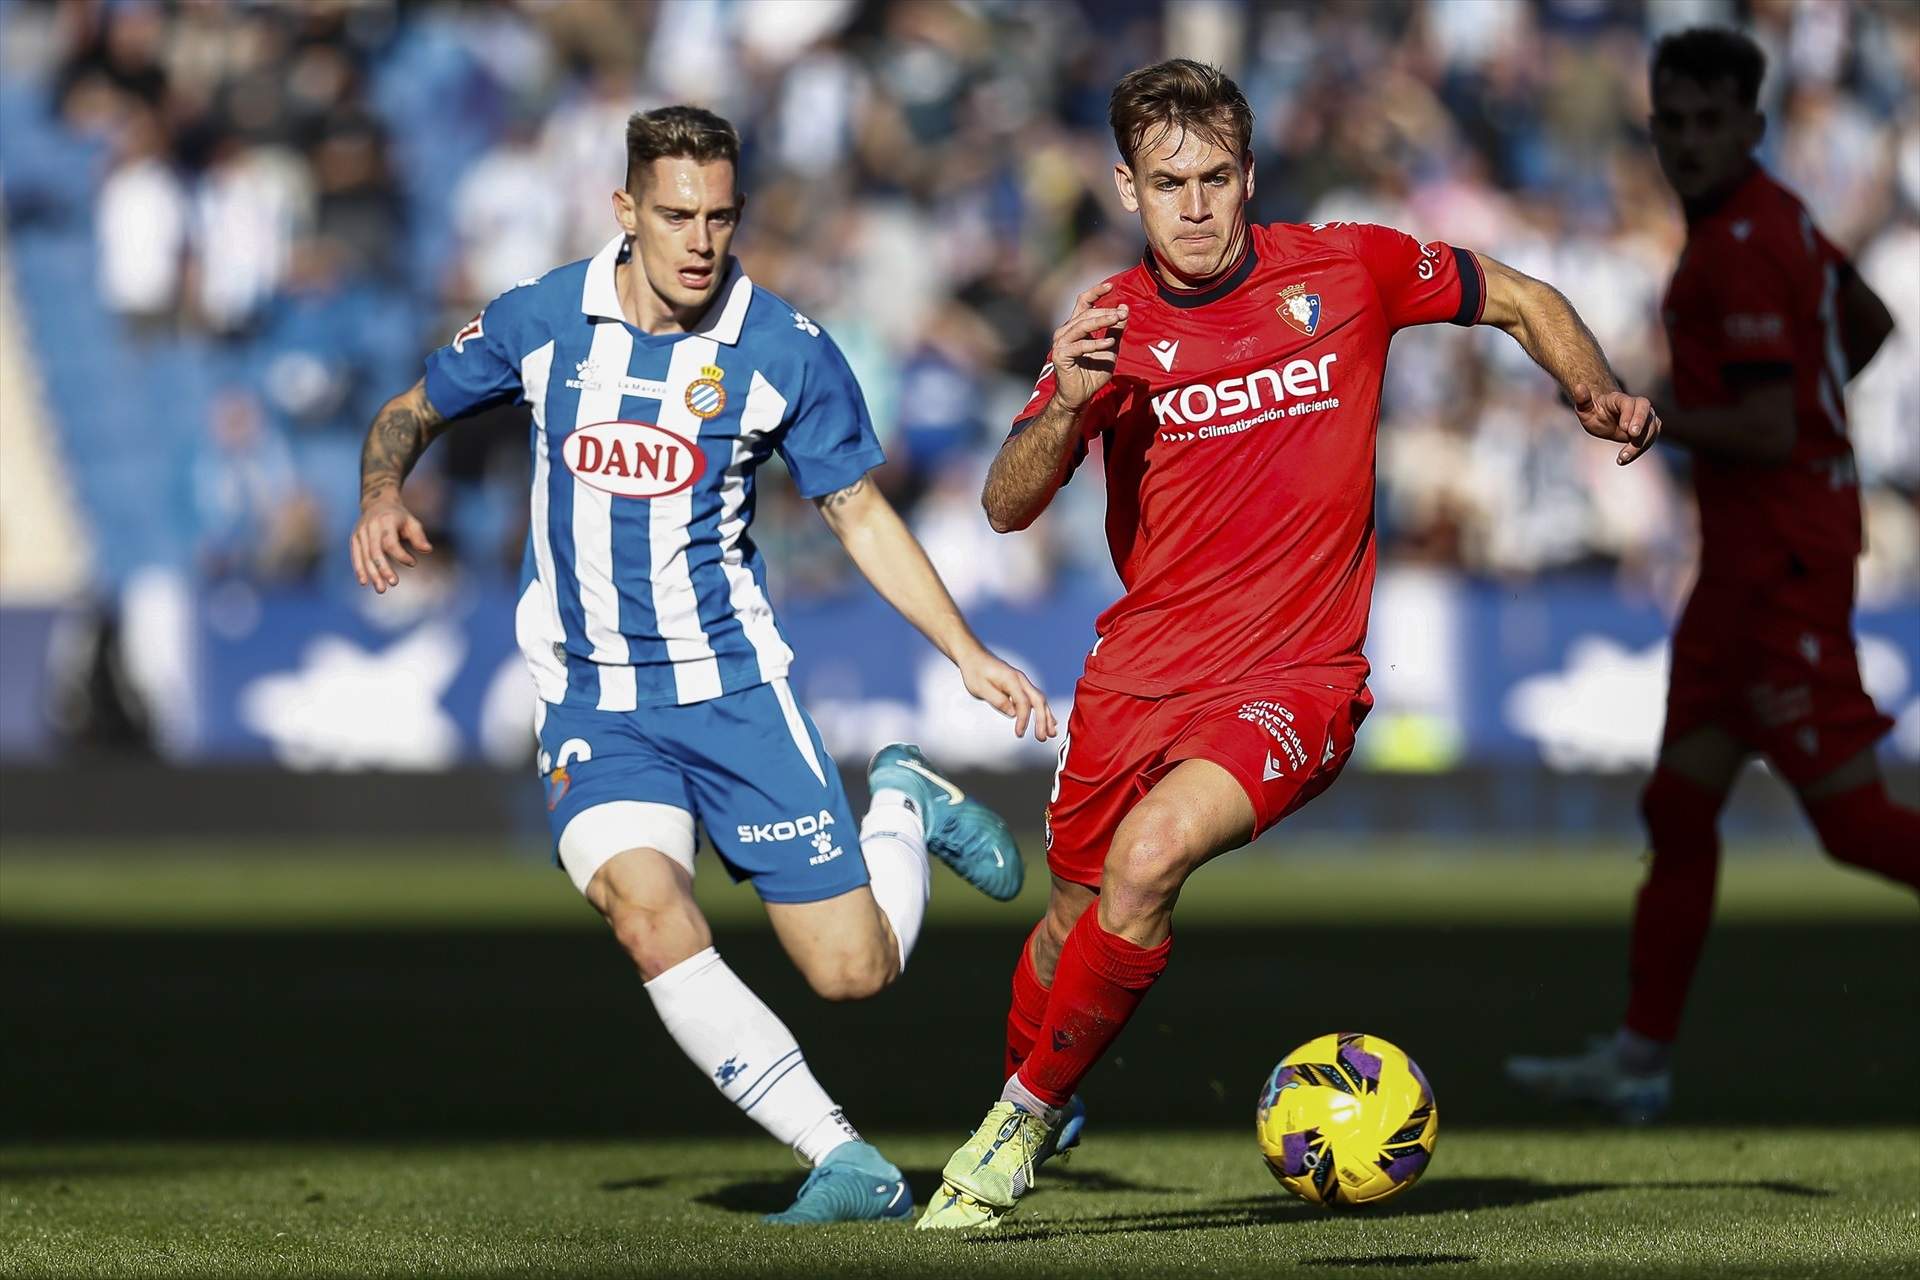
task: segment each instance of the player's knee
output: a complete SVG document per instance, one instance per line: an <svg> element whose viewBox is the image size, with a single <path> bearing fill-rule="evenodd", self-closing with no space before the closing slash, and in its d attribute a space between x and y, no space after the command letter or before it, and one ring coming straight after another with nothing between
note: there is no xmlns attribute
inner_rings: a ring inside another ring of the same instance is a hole
<svg viewBox="0 0 1920 1280"><path fill-rule="evenodd" d="M812 990L823 999L838 1002L862 1000L876 995L887 987L899 973L897 959L890 960L882 947L839 952L816 961L807 967L805 975Z"/></svg>
<svg viewBox="0 0 1920 1280"><path fill-rule="evenodd" d="M1827 854L1837 862L1883 875L1913 887L1920 887L1920 813L1892 803L1877 777L1870 783L1850 790L1806 800L1806 809Z"/></svg>
<svg viewBox="0 0 1920 1280"><path fill-rule="evenodd" d="M644 979L649 981L711 945L711 934L704 918L690 902L641 903L613 894L608 897L605 915L618 943L633 961Z"/></svg>
<svg viewBox="0 0 1920 1280"><path fill-rule="evenodd" d="M1105 863L1101 900L1123 918L1138 912L1163 911L1177 896L1191 869L1189 822L1177 811L1169 808L1137 813L1116 839Z"/></svg>
<svg viewBox="0 0 1920 1280"><path fill-rule="evenodd" d="M1663 769L1656 771L1641 794L1640 811L1656 861L1670 863L1715 858L1718 851L1716 828L1720 799L1695 782Z"/></svg>

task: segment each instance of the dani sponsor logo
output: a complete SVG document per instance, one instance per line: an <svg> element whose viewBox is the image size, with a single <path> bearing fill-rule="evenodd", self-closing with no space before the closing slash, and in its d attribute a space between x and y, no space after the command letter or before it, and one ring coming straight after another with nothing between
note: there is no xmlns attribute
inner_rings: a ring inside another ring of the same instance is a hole
<svg viewBox="0 0 1920 1280"><path fill-rule="evenodd" d="M617 496L646 499L668 496L689 488L703 473L707 460L696 443L656 424L622 420L597 423L575 429L562 443L563 458L569 470L584 483Z"/></svg>

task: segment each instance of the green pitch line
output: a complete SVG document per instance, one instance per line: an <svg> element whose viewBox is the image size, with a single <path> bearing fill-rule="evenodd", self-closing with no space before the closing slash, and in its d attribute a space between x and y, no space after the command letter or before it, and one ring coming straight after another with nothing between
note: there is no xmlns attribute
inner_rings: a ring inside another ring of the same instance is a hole
<svg viewBox="0 0 1920 1280"><path fill-rule="evenodd" d="M775 1232L753 1225L757 1214L782 1205L801 1174L766 1139L379 1148L285 1145L65 1145L0 1149L0 1253L7 1276L271 1274L281 1276L509 1275L747 1277L921 1277L1352 1276L1415 1268L1422 1276L1913 1276L1920 1250L1913 1186L1920 1184L1920 1130L1450 1131L1443 1127L1433 1171L1396 1201L1370 1210L1323 1212L1285 1198L1262 1168L1249 1133L1094 1134L1066 1168L1043 1171L1038 1190L995 1237L938 1237L889 1224ZM879 1135L923 1200L956 1134Z"/></svg>
<svg viewBox="0 0 1920 1280"><path fill-rule="evenodd" d="M595 927L596 920L565 877L536 853L493 846L291 844L270 849L202 844L69 845L13 841L0 850L0 921L17 924L167 927ZM1316 841L1271 841L1207 866L1181 897L1180 918L1188 924L1261 922L1284 908L1291 916L1360 923L1623 922L1642 871L1638 850L1626 845ZM1804 848L1784 844L1743 848L1725 869L1719 909L1724 920L1909 919L1914 897L1863 874L1832 865ZM1030 837L1028 890L1011 908L988 901L937 869L931 923L963 923L1037 917L1048 877ZM717 925L741 924L763 918L750 888L732 885L711 854L702 853L696 890Z"/></svg>

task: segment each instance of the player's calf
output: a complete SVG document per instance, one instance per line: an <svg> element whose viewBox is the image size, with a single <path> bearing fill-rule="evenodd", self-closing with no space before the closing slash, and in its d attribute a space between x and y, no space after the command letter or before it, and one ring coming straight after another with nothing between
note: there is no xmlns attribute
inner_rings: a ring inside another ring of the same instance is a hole
<svg viewBox="0 0 1920 1280"><path fill-rule="evenodd" d="M815 993L831 1001L859 1000L876 995L898 977L902 969L902 952L887 916L880 909L870 888L864 886L833 897L811 902L767 902L768 917L785 950Z"/></svg>
<svg viewBox="0 0 1920 1280"><path fill-rule="evenodd" d="M693 899L691 881L682 867L653 849L635 849L616 856L601 867L587 886L586 897L611 926L616 940L633 961L644 979L649 981L712 945L711 929Z"/></svg>
<svg viewBox="0 0 1920 1280"><path fill-rule="evenodd" d="M870 998L886 988L899 974L898 964L889 947L875 946L842 947L827 955L813 957L804 962L795 959L811 989L823 999L838 1002Z"/></svg>
<svg viewBox="0 0 1920 1280"><path fill-rule="evenodd" d="M1082 913L1097 903L1100 895L1092 888L1054 876L1047 910L1027 943L1034 975L1043 988L1051 985L1061 951Z"/></svg>

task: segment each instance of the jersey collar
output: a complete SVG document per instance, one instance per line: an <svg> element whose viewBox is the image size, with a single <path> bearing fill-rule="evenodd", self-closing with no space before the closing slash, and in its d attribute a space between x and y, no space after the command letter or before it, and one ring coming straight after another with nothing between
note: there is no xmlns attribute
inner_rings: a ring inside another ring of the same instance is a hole
<svg viewBox="0 0 1920 1280"><path fill-rule="evenodd" d="M752 298L753 286L737 259L730 256L726 276L701 322L689 334L664 336L703 336L727 345L737 345ZM617 292L615 268L628 257L626 237L622 233L609 241L588 264L580 308L586 316L625 322L625 318Z"/></svg>
<svg viewBox="0 0 1920 1280"><path fill-rule="evenodd" d="M1231 293L1249 278L1259 264L1250 227L1244 252L1239 263L1216 283L1206 289L1191 291L1170 289L1165 283L1150 246L1143 251L1142 263L1155 285L1160 297L1170 305L1181 308L1193 308L1203 306L1219 300Z"/></svg>
<svg viewBox="0 0 1920 1280"><path fill-rule="evenodd" d="M1691 226L1707 220L1724 210L1752 185L1762 171L1758 162L1750 159L1746 170L1723 188L1702 200L1690 203L1683 201L1683 210L1687 224Z"/></svg>

